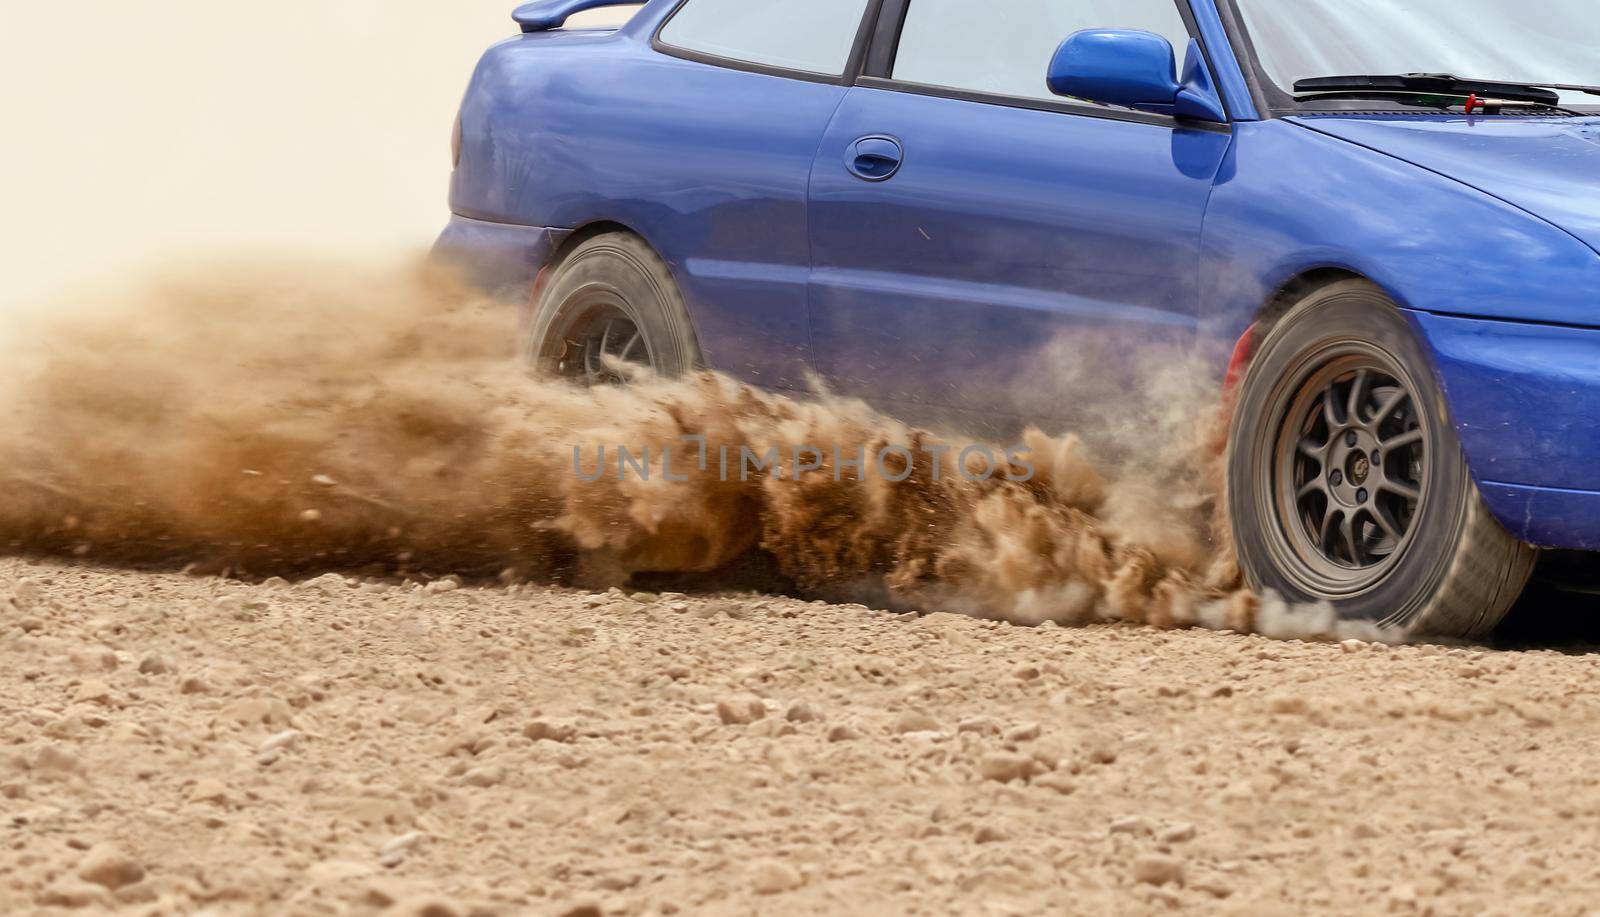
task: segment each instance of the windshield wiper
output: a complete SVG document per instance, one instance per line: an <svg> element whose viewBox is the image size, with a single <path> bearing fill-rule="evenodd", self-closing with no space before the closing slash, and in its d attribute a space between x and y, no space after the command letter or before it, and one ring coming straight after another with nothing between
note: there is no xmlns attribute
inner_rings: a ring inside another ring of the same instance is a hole
<svg viewBox="0 0 1600 917"><path fill-rule="evenodd" d="M1440 95L1465 98L1475 96L1498 101L1531 103L1555 108L1560 106L1561 100L1558 90L1600 96L1600 87L1582 85L1467 79L1448 74L1412 73L1414 74L1336 76L1302 79L1293 84L1296 95Z"/></svg>

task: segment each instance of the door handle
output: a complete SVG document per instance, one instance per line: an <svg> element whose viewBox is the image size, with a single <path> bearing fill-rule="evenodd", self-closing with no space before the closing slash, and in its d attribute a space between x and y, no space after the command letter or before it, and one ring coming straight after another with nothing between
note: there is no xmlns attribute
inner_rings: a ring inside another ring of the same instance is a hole
<svg viewBox="0 0 1600 917"><path fill-rule="evenodd" d="M903 148L897 140L886 136L870 136L858 140L850 146L846 159L846 169L860 179L871 182L881 182L893 177L903 164Z"/></svg>

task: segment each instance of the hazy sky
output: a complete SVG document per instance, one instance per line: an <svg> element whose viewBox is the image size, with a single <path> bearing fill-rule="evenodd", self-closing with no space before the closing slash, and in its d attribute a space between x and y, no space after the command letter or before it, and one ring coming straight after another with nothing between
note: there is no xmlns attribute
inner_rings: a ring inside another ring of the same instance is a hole
<svg viewBox="0 0 1600 917"><path fill-rule="evenodd" d="M511 0L137 0L9 3L0 35L0 200L4 217L0 250L0 307L76 289L128 281L129 276L212 252L386 253L426 247L446 220L450 125L474 61L491 42L514 34Z"/></svg>

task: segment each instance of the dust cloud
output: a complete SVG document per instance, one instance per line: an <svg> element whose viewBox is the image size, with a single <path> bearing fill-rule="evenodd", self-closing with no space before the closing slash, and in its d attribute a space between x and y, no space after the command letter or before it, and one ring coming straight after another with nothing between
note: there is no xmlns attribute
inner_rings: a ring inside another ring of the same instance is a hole
<svg viewBox="0 0 1600 917"><path fill-rule="evenodd" d="M1167 359L1117 421L1089 422L1092 438L1027 430L1021 451L977 448L961 459L964 444L907 426L859 402L822 394L801 399L759 391L714 374L595 390L530 378L520 366L511 334L515 307L483 298L438 266L283 262L222 264L152 284L140 294L11 317L1 335L0 548L13 553L73 556L127 564L187 565L248 578L336 570L424 579L456 575L610 586L642 574L698 574L714 589L720 572L759 560L789 592L920 610L949 610L1031 624L1111 620L1301 635L1337 631L1325 611L1290 610L1244 591L1216 528L1212 491L1218 399L1193 384L1196 368ZM1120 465L1099 458L1133 451L1144 460ZM865 454L864 470L840 463Z"/></svg>

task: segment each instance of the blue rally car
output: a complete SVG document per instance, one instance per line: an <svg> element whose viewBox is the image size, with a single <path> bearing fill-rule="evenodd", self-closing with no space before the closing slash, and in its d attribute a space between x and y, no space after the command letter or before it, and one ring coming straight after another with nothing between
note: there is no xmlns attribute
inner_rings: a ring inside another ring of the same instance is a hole
<svg viewBox="0 0 1600 917"><path fill-rule="evenodd" d="M516 10L524 34L489 50L473 77L457 127L451 222L439 244L490 284L531 294L527 353L545 371L590 383L612 381L630 361L669 375L705 365L771 389L806 388L813 373L837 390L895 408L936 407L1038 418L1060 405L1029 403L1036 385L988 385L1046 340L1177 340L1219 348L1218 381L1235 353L1226 503L1249 584L1302 601L1329 601L1342 616L1433 635L1478 636L1494 626L1526 585L1539 548L1600 551L1600 88L1600 21L1590 0L1547 0L1537 8L1493 0L652 0L619 30L563 29L568 16L608 0L544 0Z"/></svg>

